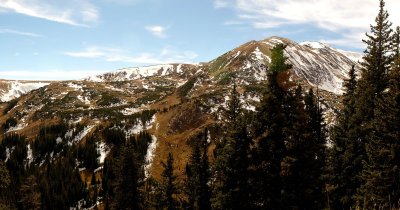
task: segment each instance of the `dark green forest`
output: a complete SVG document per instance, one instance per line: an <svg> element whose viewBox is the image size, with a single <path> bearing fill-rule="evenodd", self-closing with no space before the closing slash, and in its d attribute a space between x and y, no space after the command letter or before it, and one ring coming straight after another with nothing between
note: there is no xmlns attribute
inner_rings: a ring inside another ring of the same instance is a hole
<svg viewBox="0 0 400 210"><path fill-rule="evenodd" d="M174 172L174 158L171 152L163 164L161 179L145 178L143 168L147 148L151 140L151 135L145 131L128 139L124 132L111 126L103 129L88 137L84 145L70 145L56 142L57 136L64 136L69 129L68 125L62 124L42 128L34 141L30 143L22 136L11 134L5 135L0 143L0 209L67 209L71 207L99 209L95 202L103 203L101 209L162 209L171 210L180 209L203 210L213 209L220 210L267 209L276 210L287 209L302 210L325 209L339 210L356 209L400 209L400 26L393 30L383 0L381 0L378 14L363 42L367 45L359 74L353 66L343 85L345 92L342 97L342 105L333 126L326 126L324 119L324 109L319 100L318 90L307 89L289 80L291 66L284 55L285 45L279 44L272 49L271 62L266 69L268 80L262 94L261 100L254 112L243 109L234 75L228 102L218 127L223 133L222 137L208 141L208 129L197 136L192 146L192 152L185 169L185 176L181 181ZM99 167L96 146L101 136L111 148L98 177L93 171ZM84 167L92 172L91 179L86 183L79 175L78 167ZM137 116L146 122L156 111L150 111ZM27 144L32 148L34 158L31 163L27 161ZM211 144L215 144L212 162L208 152ZM13 150L10 156L6 155L11 146ZM52 158L55 153L58 158Z"/></svg>

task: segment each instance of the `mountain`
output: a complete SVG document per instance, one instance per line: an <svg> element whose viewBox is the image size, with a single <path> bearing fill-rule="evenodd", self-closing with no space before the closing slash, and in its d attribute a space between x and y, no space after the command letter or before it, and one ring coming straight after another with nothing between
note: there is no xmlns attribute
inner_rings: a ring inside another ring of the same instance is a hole
<svg viewBox="0 0 400 210"><path fill-rule="evenodd" d="M340 104L341 84L353 64L358 70L362 54L340 50L318 42L310 42L298 43L281 37L272 37L264 40L248 42L206 63L194 64L171 64L143 67L127 68L74 81L34 82L2 81L0 95L3 101L15 100L1 104L0 124L5 125L5 122L16 122L4 127L2 132L7 133L15 132L26 136L32 142L40 129L63 122L68 125L68 131L57 138L57 142L65 142L69 145L84 141L85 137L97 133L102 142L98 149L101 154L99 161L103 161L109 149L101 134L105 129L122 129L128 137L137 134L143 130L148 130L152 136L152 141L147 151L145 173L158 177L162 168L160 162L166 158L168 151L172 150L177 161L176 166L182 174L187 159L190 154L190 143L206 126L210 131L210 136L216 138L220 133L215 127L220 118L220 108L224 106L229 98L226 94L235 78L243 105L247 110L255 110L266 81L266 69L270 61L271 49L278 43L286 44L285 54L293 66L290 79L308 88L318 89L320 99L326 110L325 119L330 124L334 119L335 111Z"/></svg>
<svg viewBox="0 0 400 210"><path fill-rule="evenodd" d="M51 83L50 82L44 81L37 81L39 82L33 81L28 81L8 80L0 80L0 101L2 102L6 102L19 97L22 95L27 93L31 91L47 85Z"/></svg>

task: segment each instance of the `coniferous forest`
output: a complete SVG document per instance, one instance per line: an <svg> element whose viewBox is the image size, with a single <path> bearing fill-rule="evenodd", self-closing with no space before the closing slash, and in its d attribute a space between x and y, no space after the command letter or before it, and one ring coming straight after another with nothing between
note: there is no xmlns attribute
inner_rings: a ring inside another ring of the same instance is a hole
<svg viewBox="0 0 400 210"><path fill-rule="evenodd" d="M192 151L185 168L185 177L178 177L174 170L175 166L173 153L169 153L167 158L162 164L163 170L159 179L145 176L143 168L147 146L151 141L151 135L144 130L130 139L121 131L110 126L92 134L83 145L71 145L56 142L57 137L67 132L69 125L62 124L43 127L30 146L35 158L31 162L27 161L27 141L25 137L14 134L5 135L0 143L0 209L71 209L69 207L99 209L186 209L201 210L216 209L220 210L267 209L275 210L288 209L308 210L319 209L341 210L346 209L400 209L400 26L393 30L383 0L381 0L378 14L363 42L367 45L359 73L353 66L343 85L344 89L341 106L334 125L326 126L324 119L324 109L319 100L318 89L307 89L289 79L291 66L284 54L285 45L277 44L272 51L271 62L266 68L268 80L262 92L262 97L254 113L243 108L234 77L230 89L229 100L217 128L223 133L221 138L209 140L207 127L192 142ZM100 173L95 174L95 169L99 167L96 146L99 137L104 138L111 148ZM84 181L79 173L78 165L92 171ZM145 113L138 117L145 122L153 113ZM6 155L10 146L14 149L10 156ZM52 158L53 153L58 155L56 159Z"/></svg>

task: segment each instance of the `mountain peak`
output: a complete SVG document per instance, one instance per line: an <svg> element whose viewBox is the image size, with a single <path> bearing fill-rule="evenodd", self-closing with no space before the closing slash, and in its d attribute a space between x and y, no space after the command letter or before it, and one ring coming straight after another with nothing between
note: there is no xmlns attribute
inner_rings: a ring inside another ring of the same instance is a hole
<svg viewBox="0 0 400 210"><path fill-rule="evenodd" d="M305 41L307 42L303 42L299 43L300 45L309 47L315 49L330 48L331 46L327 44L322 42L310 41Z"/></svg>
<svg viewBox="0 0 400 210"><path fill-rule="evenodd" d="M239 78L249 83L265 80L267 75L265 71L270 62L271 50L275 45L281 43L287 45L285 49L285 54L288 58L288 62L293 63L292 74L293 77L305 82L312 86L334 93L338 94L342 93L341 86L343 79L347 78L347 72L354 64L359 70L358 61L362 58L362 54L358 53L345 51L334 48L325 43L312 41L298 43L289 39L277 36L271 36L271 37L258 41L253 40L243 44L229 51L209 62L197 65L181 64L172 64L158 65L143 67L131 67L108 73L87 78L85 80L101 82L122 81L141 79L149 77L163 77L165 76L177 78L184 80L194 75L200 70L210 73L214 81L224 81L234 74Z"/></svg>

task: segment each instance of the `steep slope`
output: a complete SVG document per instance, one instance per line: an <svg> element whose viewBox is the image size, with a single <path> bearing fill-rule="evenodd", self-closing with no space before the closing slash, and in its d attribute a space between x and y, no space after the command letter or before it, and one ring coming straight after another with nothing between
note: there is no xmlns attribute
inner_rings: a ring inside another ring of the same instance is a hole
<svg viewBox="0 0 400 210"><path fill-rule="evenodd" d="M251 41L225 54L210 62L209 67L211 73L215 75L219 79L223 79L224 75L234 72L241 78L249 82L260 81L265 80L265 67L269 64L271 49L277 44L281 43L286 45L285 53L293 67L292 70L292 75L300 81L329 92L336 94L342 94L342 89L341 82L347 77L347 73L354 64L358 70L360 65L356 62L362 58L362 53L348 52L330 47L329 45L317 42L304 42L299 44L288 39L277 37L272 37L261 41Z"/></svg>

